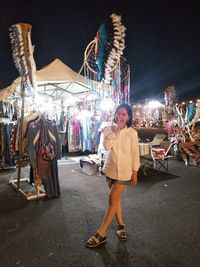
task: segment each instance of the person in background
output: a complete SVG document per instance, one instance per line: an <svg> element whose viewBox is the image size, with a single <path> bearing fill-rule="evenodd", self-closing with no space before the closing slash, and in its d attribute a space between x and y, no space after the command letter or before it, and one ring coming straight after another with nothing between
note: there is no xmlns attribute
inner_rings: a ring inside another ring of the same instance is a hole
<svg viewBox="0 0 200 267"><path fill-rule="evenodd" d="M104 113L102 113L100 120L101 121L98 131L100 135L100 139L98 148L97 153L99 155L100 155L106 151L103 145L104 135L104 131L106 127L111 126L112 123L111 122L108 114Z"/></svg>
<svg viewBox="0 0 200 267"><path fill-rule="evenodd" d="M140 166L139 154L138 139L138 135L136 131L132 128L132 109L129 105L124 103L118 106L115 112L114 117L114 124L104 129L104 136L103 145L107 151L105 155L105 162L103 167L103 171L106 177L110 190L108 208L102 223L98 230L96 234L86 241L86 247L93 248L98 246L106 242L106 233L115 216L117 221L118 225L116 232L119 239L123 241L127 241L127 235L125 230L124 221L122 213L121 200L122 195L127 185L131 183L134 187L137 183L137 173Z"/></svg>

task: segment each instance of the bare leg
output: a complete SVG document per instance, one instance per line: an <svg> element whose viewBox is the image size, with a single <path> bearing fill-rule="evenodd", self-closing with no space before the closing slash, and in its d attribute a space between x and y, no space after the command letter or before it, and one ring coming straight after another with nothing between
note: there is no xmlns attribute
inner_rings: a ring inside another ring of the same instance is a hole
<svg viewBox="0 0 200 267"><path fill-rule="evenodd" d="M107 230L113 219L117 213L117 210L120 214L121 213L121 209L120 200L122 194L125 188L125 185L117 184L113 184L110 192L109 199L109 206L108 208L102 224L98 230L98 232L101 236L105 236ZM119 213L119 218L120 220L120 215L122 219L122 217Z"/></svg>
<svg viewBox="0 0 200 267"><path fill-rule="evenodd" d="M122 212L121 204L121 200L120 199L117 206L117 210L116 214L115 214L118 225L124 225L124 222ZM112 187L112 183L110 182L108 183L110 190Z"/></svg>
<svg viewBox="0 0 200 267"><path fill-rule="evenodd" d="M118 225L124 225L123 215L122 214L121 201L119 201L116 214L116 218Z"/></svg>

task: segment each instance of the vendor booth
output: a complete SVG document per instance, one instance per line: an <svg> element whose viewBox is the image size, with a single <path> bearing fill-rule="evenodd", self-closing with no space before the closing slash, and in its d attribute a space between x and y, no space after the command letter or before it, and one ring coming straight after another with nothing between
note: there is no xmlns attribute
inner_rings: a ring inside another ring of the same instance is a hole
<svg viewBox="0 0 200 267"><path fill-rule="evenodd" d="M66 97L70 94L75 95L83 99L90 94L97 94L101 90L109 90L109 85L105 85L104 83L95 82L95 88L90 85L82 75L77 73L70 68L66 65L59 59L55 59L55 60L46 66L41 69L36 71L35 73L38 93L52 97L54 99L60 99ZM0 89L0 100L5 100L12 95L16 97L19 95L21 82L21 77L19 77L13 81L10 86Z"/></svg>
<svg viewBox="0 0 200 267"><path fill-rule="evenodd" d="M15 165L17 168L17 179L15 179L15 175L11 177L10 183L17 191L22 193L28 200L33 200L45 197L54 198L60 195L57 160L61 157L62 147L61 143L65 144L68 143L68 151L73 152L82 150L95 151L95 124L101 116L98 110L100 104L99 100L107 100L110 93L110 85L100 81L92 80L75 72L58 59L41 69L36 71L36 67L33 56L33 48L31 42L31 25L20 23L10 27L10 35L13 53L13 58L15 65L19 72L20 77L14 80L12 84L6 88L1 89L0 94L0 100L2 104L2 118L1 137L2 151L0 163L2 168L6 168ZM20 186L23 181L33 184L35 187L26 194ZM24 166L30 166L30 178L22 178ZM9 122L10 124L8 129L4 126ZM9 158L15 158L14 164ZM8 140L4 138L6 132Z"/></svg>

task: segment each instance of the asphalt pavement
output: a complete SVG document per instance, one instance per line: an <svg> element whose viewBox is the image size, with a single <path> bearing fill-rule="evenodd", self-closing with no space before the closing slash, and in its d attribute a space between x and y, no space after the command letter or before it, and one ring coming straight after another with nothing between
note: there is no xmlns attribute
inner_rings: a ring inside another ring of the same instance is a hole
<svg viewBox="0 0 200 267"><path fill-rule="evenodd" d="M200 168L193 166L185 166L183 161L171 160L169 164L169 173L163 172L154 172L147 177L140 171L138 185L134 187L128 186L122 198L122 203L128 238L127 242L119 241L116 235L116 221L112 223L107 233L107 243L101 247L94 249L85 248L85 240L95 233L103 218L107 207L109 189L105 181L105 176L99 174L91 176L83 173L79 163L72 160L68 160L59 165L59 178L61 190L61 197L53 199L43 199L35 201L27 201L22 195L17 193L8 183L13 171L0 171L0 267L11 267L15 266L26 267L37 267L86 266L109 266L168 267L200 267Z"/></svg>

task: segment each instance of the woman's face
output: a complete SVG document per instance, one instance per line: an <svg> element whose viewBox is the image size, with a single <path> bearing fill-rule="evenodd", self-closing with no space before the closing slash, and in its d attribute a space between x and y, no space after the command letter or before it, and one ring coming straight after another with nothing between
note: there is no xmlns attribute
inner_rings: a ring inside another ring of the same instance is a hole
<svg viewBox="0 0 200 267"><path fill-rule="evenodd" d="M129 117L126 109L124 108L120 108L115 115L115 120L119 128L123 128L126 127L126 122L128 121Z"/></svg>

